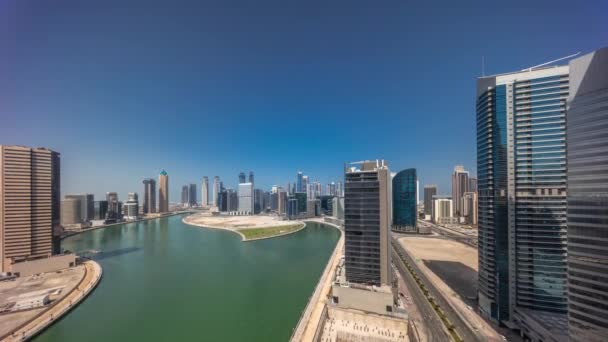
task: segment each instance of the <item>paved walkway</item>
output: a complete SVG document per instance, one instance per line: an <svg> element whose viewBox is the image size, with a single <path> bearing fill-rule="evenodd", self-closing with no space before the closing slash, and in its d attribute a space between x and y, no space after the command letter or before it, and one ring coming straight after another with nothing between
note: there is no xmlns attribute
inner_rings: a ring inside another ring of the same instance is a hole
<svg viewBox="0 0 608 342"><path fill-rule="evenodd" d="M11 334L0 342L24 341L31 338L52 324L56 320L68 312L87 296L96 286L101 278L102 274L102 270L100 265L94 261L89 260L85 262L86 272L83 278L76 288L74 289L66 296L58 302L52 305L51 307L17 329Z"/></svg>

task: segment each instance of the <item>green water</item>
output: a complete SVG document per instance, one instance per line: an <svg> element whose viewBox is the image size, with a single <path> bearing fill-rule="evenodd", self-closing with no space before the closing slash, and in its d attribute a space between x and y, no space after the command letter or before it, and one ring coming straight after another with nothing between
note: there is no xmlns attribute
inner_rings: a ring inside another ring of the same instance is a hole
<svg viewBox="0 0 608 342"><path fill-rule="evenodd" d="M238 235L225 231L193 227L181 223L182 215L167 218L116 226L80 234L64 240L63 247L75 251L94 249L104 251L95 258L102 266L104 274L101 283L86 300L63 318L33 340L37 342L58 341L64 342L121 341L287 341L332 252L340 233L333 228L310 222L306 228L296 233L279 238L243 243Z"/></svg>

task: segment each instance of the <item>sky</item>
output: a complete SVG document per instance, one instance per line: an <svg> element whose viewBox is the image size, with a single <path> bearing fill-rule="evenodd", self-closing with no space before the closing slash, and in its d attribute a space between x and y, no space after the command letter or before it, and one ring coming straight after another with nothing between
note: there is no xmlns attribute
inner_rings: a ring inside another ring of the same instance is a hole
<svg viewBox="0 0 608 342"><path fill-rule="evenodd" d="M48 147L61 153L62 194L92 192L97 198L109 191L117 191L122 199L129 192L143 192L142 178L156 178L163 168L170 175L170 201L179 201L181 185L193 182L200 185L201 176L220 176L227 186L235 187L239 171L254 171L257 187L265 188L294 181L298 170L323 183L342 180L343 163L368 159L387 159L392 171L415 167L421 184L438 184L440 193L449 193L453 167L460 164L476 174L475 87L485 59L485 75L519 70L577 52L585 53L608 45L608 1L453 1L361 0L306 1L278 0L158 1L154 0L56 1L0 0L0 143Z"/></svg>

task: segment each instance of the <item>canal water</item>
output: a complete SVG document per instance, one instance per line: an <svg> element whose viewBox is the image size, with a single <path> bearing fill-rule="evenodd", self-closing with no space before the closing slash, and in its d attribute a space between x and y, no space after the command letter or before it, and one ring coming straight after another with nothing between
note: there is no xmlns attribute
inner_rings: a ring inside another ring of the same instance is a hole
<svg viewBox="0 0 608 342"><path fill-rule="evenodd" d="M37 342L106 341L287 341L301 314L339 238L339 232L333 228L309 222L306 228L296 233L283 237L243 243L238 235L227 231L188 226L181 222L182 216L172 216L167 218L120 225L83 233L64 240L62 247L76 252L93 249L103 251L94 257L103 267L103 278L94 292L77 307L33 340Z"/></svg>

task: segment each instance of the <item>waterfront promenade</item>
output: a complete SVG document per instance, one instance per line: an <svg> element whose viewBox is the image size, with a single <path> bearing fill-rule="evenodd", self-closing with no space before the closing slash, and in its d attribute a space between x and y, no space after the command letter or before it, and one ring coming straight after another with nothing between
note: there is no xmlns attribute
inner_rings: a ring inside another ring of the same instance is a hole
<svg viewBox="0 0 608 342"><path fill-rule="evenodd" d="M325 319L324 314L326 307L326 301L331 290L333 276L343 254L344 250L344 234L339 226L325 222L321 219L312 219L307 221L315 222L338 228L341 232L341 236L321 276L317 285L306 306L294 331L290 340L292 342L307 341L305 342L313 341L319 329L321 322Z"/></svg>
<svg viewBox="0 0 608 342"><path fill-rule="evenodd" d="M23 341L28 340L39 333L46 328L59 319L82 301L98 284L102 276L102 268L97 262L90 260L83 262L85 268L85 273L79 284L67 295L58 301L54 303L48 308L28 321L15 328L12 332L0 338L0 342L4 342Z"/></svg>

